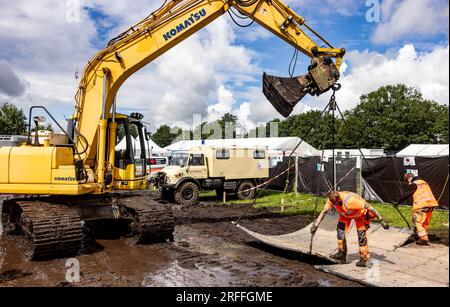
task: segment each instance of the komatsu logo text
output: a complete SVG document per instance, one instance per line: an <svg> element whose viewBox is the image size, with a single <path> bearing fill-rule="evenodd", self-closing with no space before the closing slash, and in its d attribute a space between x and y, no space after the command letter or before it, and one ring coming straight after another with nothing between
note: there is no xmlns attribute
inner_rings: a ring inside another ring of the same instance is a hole
<svg viewBox="0 0 450 307"><path fill-rule="evenodd" d="M165 34L163 36L166 42L167 41L168 41L181 32L188 28L196 22L202 18L206 16L206 11L207 10L203 9L199 11L199 12L191 14L191 16L183 22Z"/></svg>
<svg viewBox="0 0 450 307"><path fill-rule="evenodd" d="M54 180L57 181L77 181L75 177L55 177Z"/></svg>

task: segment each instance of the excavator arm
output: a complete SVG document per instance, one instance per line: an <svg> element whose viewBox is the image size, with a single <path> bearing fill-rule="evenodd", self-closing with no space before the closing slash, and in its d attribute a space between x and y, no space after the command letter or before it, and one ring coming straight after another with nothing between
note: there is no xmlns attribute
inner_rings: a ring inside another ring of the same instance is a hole
<svg viewBox="0 0 450 307"><path fill-rule="evenodd" d="M339 49L335 48L325 39L308 25L303 17L299 16L296 12L279 0L264 1L254 0L242 1L244 0L236 0L234 5L239 12L254 20L274 34L293 46L298 50L312 59L308 74L303 76L287 78L282 78L268 75L264 73L263 78L263 91L266 97L280 114L286 117L290 115L295 105L307 94L315 95L317 96L329 90L336 82L340 78L339 69L342 63L342 59L345 54L345 49ZM306 34L305 30L317 37L326 47L321 47ZM331 59L336 58L334 63Z"/></svg>
<svg viewBox="0 0 450 307"><path fill-rule="evenodd" d="M216 19L232 8L249 17L312 59L308 74L295 78L280 78L264 74L264 92L269 100L282 115L287 116L298 101L306 94L319 95L332 87L339 77L339 68L346 50L335 48L308 26L303 18L279 0L173 0L164 2L162 7L137 24L110 41L107 47L95 55L88 63L84 69L76 97L76 107L72 126L75 132L77 157L86 165L97 166L98 183L103 183L107 163L114 159L112 154L107 158L107 137L108 117L111 113L114 122L116 93L128 77ZM307 30L320 40L320 45L307 35Z"/></svg>

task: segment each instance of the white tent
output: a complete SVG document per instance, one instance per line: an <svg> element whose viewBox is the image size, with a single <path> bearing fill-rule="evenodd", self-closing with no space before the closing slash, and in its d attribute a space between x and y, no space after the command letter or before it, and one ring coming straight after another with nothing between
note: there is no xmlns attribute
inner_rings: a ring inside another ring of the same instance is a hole
<svg viewBox="0 0 450 307"><path fill-rule="evenodd" d="M397 157L410 157L417 156L428 157L432 157L449 156L449 144L411 144L396 154Z"/></svg>
<svg viewBox="0 0 450 307"><path fill-rule="evenodd" d="M141 152L140 149L140 145L136 139L132 137L131 138L132 146L134 154L134 157L140 157ZM116 145L115 150L126 150L127 146L127 142L125 137L123 137L121 141Z"/></svg>
<svg viewBox="0 0 450 307"><path fill-rule="evenodd" d="M164 149L159 146L151 140L149 140L148 143L146 142L145 147L146 145L146 153L148 156L148 149L150 148L151 155L154 156L163 155L169 153ZM138 140L132 137L131 136L133 151L135 152L134 156L136 157L140 157L141 151L141 147ZM116 150L125 150L126 148L127 143L126 142L126 138L123 138L116 146Z"/></svg>
<svg viewBox="0 0 450 307"><path fill-rule="evenodd" d="M168 153L168 151L162 148L158 145L152 140L149 140L148 143L149 149L150 147L151 155L154 156L164 155Z"/></svg>
<svg viewBox="0 0 450 307"><path fill-rule="evenodd" d="M267 147L268 151L274 153L284 153L288 156L294 150L301 140L299 137L276 137L274 138L247 138L225 139L187 140L183 140L165 147L164 149L171 152L186 152L194 147L204 145L208 146L225 147L237 146L238 147ZM303 141L295 151L297 155L305 157L312 156L319 156L320 152L312 146Z"/></svg>

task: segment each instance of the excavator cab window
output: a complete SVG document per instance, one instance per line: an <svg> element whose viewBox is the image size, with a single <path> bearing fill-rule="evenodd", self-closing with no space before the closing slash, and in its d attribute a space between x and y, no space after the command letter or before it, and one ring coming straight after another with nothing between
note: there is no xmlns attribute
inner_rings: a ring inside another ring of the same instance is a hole
<svg viewBox="0 0 450 307"><path fill-rule="evenodd" d="M131 121L127 120L118 120L116 144L115 149L115 167L126 169L128 165L135 164L135 176L140 177L145 176L146 163L145 137L143 132L142 125L139 121Z"/></svg>

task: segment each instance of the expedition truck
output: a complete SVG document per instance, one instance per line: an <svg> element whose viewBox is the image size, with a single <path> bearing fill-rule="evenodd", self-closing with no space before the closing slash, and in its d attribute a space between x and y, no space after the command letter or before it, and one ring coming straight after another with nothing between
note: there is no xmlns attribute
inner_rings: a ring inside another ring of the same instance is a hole
<svg viewBox="0 0 450 307"><path fill-rule="evenodd" d="M269 177L269 161L267 148L243 148L233 147L227 148L221 147L201 146L191 149L184 159L177 159L175 165L170 165L157 173L156 178L157 183L161 189L162 198L171 201L184 205L190 205L197 204L199 200L199 192L202 190L215 190L219 198L225 193L235 195L242 200L255 198L257 185Z"/></svg>

